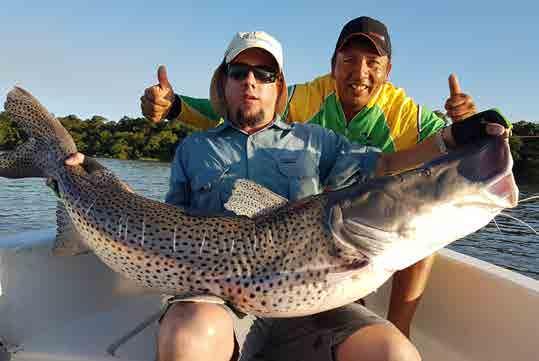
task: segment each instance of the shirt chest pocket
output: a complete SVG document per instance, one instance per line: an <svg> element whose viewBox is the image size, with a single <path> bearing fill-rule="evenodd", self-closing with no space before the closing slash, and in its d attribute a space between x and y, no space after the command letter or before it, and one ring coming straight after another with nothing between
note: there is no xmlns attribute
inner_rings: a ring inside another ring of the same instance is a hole
<svg viewBox="0 0 539 361"><path fill-rule="evenodd" d="M301 154L299 155L281 155L277 157L277 164L280 173L286 177L289 189L289 199L292 200L303 198L310 195L319 193L321 191L319 177L318 164L312 154Z"/></svg>
<svg viewBox="0 0 539 361"><path fill-rule="evenodd" d="M211 211L219 211L223 209L223 192L224 190L223 179L229 168L223 169L211 169L202 171L194 176L190 182L191 190L191 205L196 208Z"/></svg>

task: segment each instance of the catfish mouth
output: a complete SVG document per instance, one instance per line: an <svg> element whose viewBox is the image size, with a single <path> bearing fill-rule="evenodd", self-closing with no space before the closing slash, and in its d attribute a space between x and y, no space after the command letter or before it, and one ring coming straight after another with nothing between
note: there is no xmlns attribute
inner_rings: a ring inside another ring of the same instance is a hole
<svg viewBox="0 0 539 361"><path fill-rule="evenodd" d="M502 204L501 208L515 208L518 204L519 194L518 190L513 174L506 174L498 178L489 185L486 191L491 195L498 198L499 202L501 200L505 205Z"/></svg>
<svg viewBox="0 0 539 361"><path fill-rule="evenodd" d="M513 162L509 146L508 139L500 137L496 137L481 148L477 155L477 159L472 159L472 163L475 163L475 176L472 172L472 177L482 182L485 186L484 191L493 202L503 208L514 208L518 203L518 189L512 172ZM493 146L490 142L494 142Z"/></svg>
<svg viewBox="0 0 539 361"><path fill-rule="evenodd" d="M330 210L328 222L331 231L341 246L350 249L354 247L367 244L371 254L375 254L383 249L383 245L418 229L427 228L422 226L425 220L435 225L439 220L437 214L446 219L457 218L470 225L470 230L474 221L481 222L494 218L502 209L515 207L518 203L518 188L512 173L513 163L507 139L500 137L490 137L482 141L455 151L443 157L434 160L423 167L381 181L362 186L357 196L350 192L338 200Z"/></svg>

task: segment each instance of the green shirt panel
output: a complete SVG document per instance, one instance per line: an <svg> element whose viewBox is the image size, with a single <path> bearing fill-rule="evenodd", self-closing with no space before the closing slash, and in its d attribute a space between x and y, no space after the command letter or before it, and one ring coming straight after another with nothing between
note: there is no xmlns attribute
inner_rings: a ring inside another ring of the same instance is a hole
<svg viewBox="0 0 539 361"><path fill-rule="evenodd" d="M372 107L365 107L346 125L345 116L340 103L335 93L326 98L319 111L309 122L317 124L325 128L331 129L347 138L354 143L364 145L373 146L378 148L385 152L395 152L395 147L391 138L389 129L382 109L376 105Z"/></svg>
<svg viewBox="0 0 539 361"><path fill-rule="evenodd" d="M421 122L419 128L419 142L421 142L432 135L436 133L446 125L444 120L436 115L435 113L429 110L422 106L421 111Z"/></svg>

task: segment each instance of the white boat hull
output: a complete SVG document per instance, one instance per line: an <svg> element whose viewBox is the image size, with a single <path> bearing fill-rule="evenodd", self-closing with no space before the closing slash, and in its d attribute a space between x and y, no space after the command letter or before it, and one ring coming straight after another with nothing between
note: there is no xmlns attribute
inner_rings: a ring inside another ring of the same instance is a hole
<svg viewBox="0 0 539 361"><path fill-rule="evenodd" d="M40 232L22 233L12 237L0 239L0 337L10 346L12 360L118 360L154 360L156 329L155 322L118 349L117 357L109 356L106 351L109 346L161 307L159 295L151 293L109 270L93 255L73 257L53 257L49 252L55 232L48 230ZM413 323L412 338L425 360L455 361L538 360L536 344L539 338L539 282L521 275L446 249L440 252L434 265L430 281ZM377 292L367 298L367 306L382 315L386 314L389 292L389 281Z"/></svg>

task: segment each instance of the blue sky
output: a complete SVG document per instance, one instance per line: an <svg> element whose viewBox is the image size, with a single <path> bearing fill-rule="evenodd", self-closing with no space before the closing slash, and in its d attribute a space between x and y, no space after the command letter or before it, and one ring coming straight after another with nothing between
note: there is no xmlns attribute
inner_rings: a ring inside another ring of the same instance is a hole
<svg viewBox="0 0 539 361"><path fill-rule="evenodd" d="M156 69L159 64L167 64L170 80L176 92L198 97L207 97L210 77L234 33L238 31L265 30L282 41L285 54L285 74L289 84L306 81L329 71L331 55L341 28L348 20L361 15L367 15L380 19L388 25L393 45L393 68L390 81L406 90L419 103L434 109L441 109L448 94L447 77L451 71L458 75L463 89L474 97L480 109L498 107L512 120L539 120L538 96L539 32L539 6L531 1L513 1L496 3L492 1L427 1L405 2L326 1L216 2L192 1L75 1L18 1L3 2L0 14L0 96L2 100L13 85L21 85L36 95L49 110L59 116L75 114L85 119L97 113L115 121L125 115L133 117L140 115L139 100L144 88L156 82Z"/></svg>

